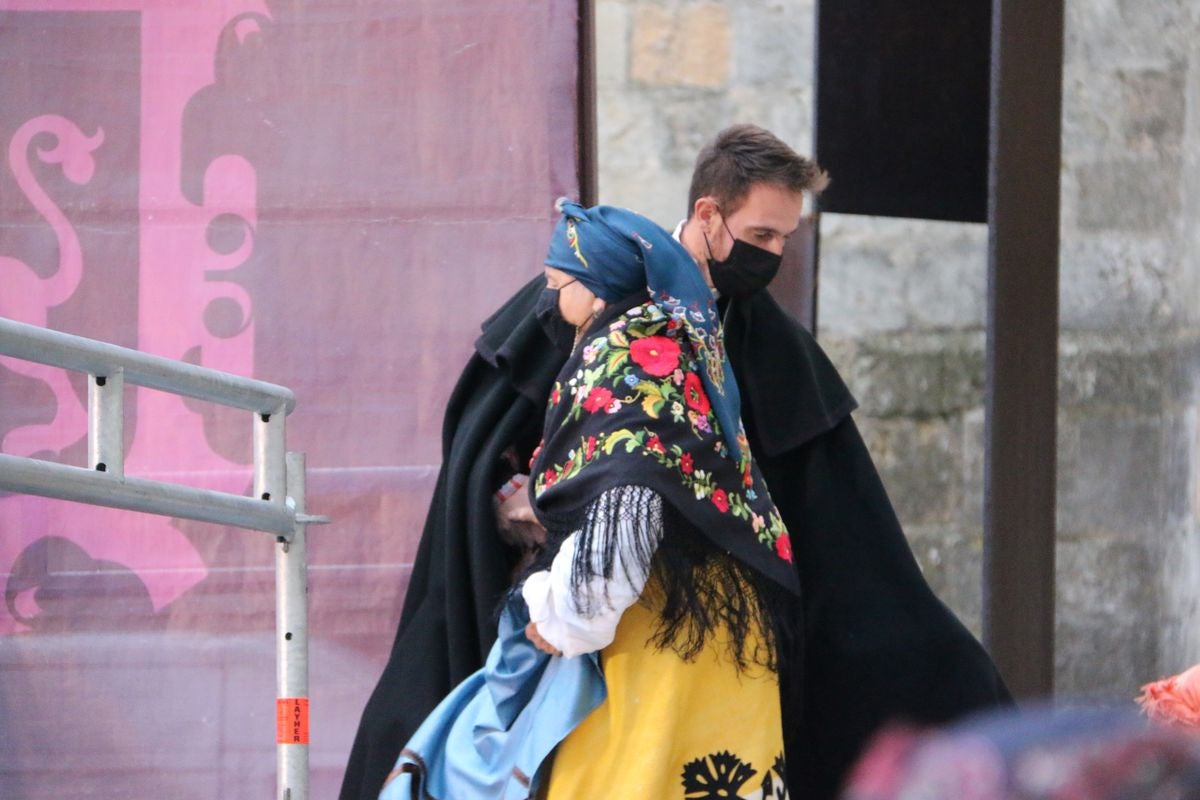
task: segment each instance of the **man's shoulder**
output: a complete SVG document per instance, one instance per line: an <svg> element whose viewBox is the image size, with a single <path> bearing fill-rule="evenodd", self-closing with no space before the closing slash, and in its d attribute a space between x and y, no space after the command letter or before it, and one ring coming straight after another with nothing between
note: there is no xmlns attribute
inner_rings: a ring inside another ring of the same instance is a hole
<svg viewBox="0 0 1200 800"><path fill-rule="evenodd" d="M791 449L832 428L857 407L857 402L830 359L812 334L763 290L752 297L733 302L727 315L726 348L741 390L747 426L757 442L756 452L772 455Z"/></svg>

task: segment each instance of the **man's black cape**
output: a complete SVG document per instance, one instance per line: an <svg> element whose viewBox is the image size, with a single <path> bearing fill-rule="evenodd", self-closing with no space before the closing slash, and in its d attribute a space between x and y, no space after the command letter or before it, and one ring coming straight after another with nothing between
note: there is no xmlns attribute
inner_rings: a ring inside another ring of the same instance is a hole
<svg viewBox="0 0 1200 800"><path fill-rule="evenodd" d="M780 667L789 790L792 797L819 800L835 797L849 767L881 723L897 718L920 724L938 724L981 708L1011 702L1003 682L983 648L931 591L920 572L851 414L855 400L815 340L764 291L729 303L725 315L726 346L742 396L742 415L753 452L790 533L803 593L803 662ZM493 491L508 477L511 448L524 464L536 444L550 387L565 357L550 346L531 311L545 284L540 277L525 286L486 322L472 357L451 396L443 427L443 460L389 661L364 711L341 790L340 800L375 800L404 743L451 688L481 667L496 635L495 611L519 554L500 540L493 507Z"/></svg>

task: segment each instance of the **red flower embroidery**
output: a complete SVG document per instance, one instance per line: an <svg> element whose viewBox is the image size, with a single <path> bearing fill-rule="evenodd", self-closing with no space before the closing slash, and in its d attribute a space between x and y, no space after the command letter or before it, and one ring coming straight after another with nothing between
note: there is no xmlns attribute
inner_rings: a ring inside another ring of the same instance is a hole
<svg viewBox="0 0 1200 800"><path fill-rule="evenodd" d="M743 476L743 485L750 488L753 484L753 479L750 465L747 461Z"/></svg>
<svg viewBox="0 0 1200 800"><path fill-rule="evenodd" d="M661 453L665 452L665 449L657 435L652 435L645 443L646 448L653 451Z"/></svg>
<svg viewBox="0 0 1200 800"><path fill-rule="evenodd" d="M557 405L560 401L560 393L557 384L553 389L550 398L550 403L553 405Z"/></svg>
<svg viewBox="0 0 1200 800"><path fill-rule="evenodd" d="M595 413L604 409L608 406L613 397L612 392L606 388L602 387L597 387L592 389L583 404L584 409L591 413Z"/></svg>
<svg viewBox="0 0 1200 800"><path fill-rule="evenodd" d="M710 498L712 502L722 514L728 512L729 504L726 492L722 489L717 488L713 493Z"/></svg>
<svg viewBox="0 0 1200 800"><path fill-rule="evenodd" d="M694 373L688 372L685 377L684 384L684 396L688 407L703 415L708 414L711 409L711 404L705 392L701 379Z"/></svg>
<svg viewBox="0 0 1200 800"><path fill-rule="evenodd" d="M775 547L777 555L790 563L793 559L793 554L789 534L785 532L778 537L775 542Z"/></svg>
<svg viewBox="0 0 1200 800"><path fill-rule="evenodd" d="M589 436L586 444L585 461L589 461L592 459L595 452L596 444L596 436Z"/></svg>
<svg viewBox="0 0 1200 800"><path fill-rule="evenodd" d="M685 474L692 474L694 466L692 454L688 453L685 453L681 456L679 464L681 471Z"/></svg>
<svg viewBox="0 0 1200 800"><path fill-rule="evenodd" d="M680 354L680 347L676 342L666 336L652 336L633 341L630 346L630 356L634 362L650 375L658 377L663 377L672 373L677 367Z"/></svg>
<svg viewBox="0 0 1200 800"><path fill-rule="evenodd" d="M550 487L554 485L557 480L558 476L553 469L548 469L544 475L544 482L546 487Z"/></svg>

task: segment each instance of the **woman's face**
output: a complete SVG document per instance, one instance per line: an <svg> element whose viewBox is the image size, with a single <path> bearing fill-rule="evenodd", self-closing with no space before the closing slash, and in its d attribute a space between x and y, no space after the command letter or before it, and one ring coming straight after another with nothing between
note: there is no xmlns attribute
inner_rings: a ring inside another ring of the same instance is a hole
<svg viewBox="0 0 1200 800"><path fill-rule="evenodd" d="M578 328L586 325L597 311L603 308L604 304L582 283L567 273L551 267L545 267L545 274L548 288L559 290L558 309L565 320Z"/></svg>

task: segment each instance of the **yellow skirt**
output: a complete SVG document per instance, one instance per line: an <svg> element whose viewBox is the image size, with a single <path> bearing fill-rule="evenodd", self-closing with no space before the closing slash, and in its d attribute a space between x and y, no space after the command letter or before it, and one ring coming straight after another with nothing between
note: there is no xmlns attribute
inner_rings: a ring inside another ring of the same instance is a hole
<svg viewBox="0 0 1200 800"><path fill-rule="evenodd" d="M778 676L755 664L740 672L727 652L728 634L723 630L709 637L702 652L692 661L684 661L671 649L658 650L651 641L658 615L641 601L623 613L614 641L600 655L608 691L607 699L558 746L544 797L550 800L637 800L733 798L780 800L787 797L783 779L784 763Z"/></svg>

